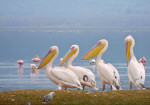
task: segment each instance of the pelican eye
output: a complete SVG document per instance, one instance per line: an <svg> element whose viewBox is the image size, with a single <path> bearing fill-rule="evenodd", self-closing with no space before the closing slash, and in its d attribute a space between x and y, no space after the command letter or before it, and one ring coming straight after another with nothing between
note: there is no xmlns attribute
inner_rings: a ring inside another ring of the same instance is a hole
<svg viewBox="0 0 150 105"><path fill-rule="evenodd" d="M125 40L125 44L128 44L129 42L129 40Z"/></svg>
<svg viewBox="0 0 150 105"><path fill-rule="evenodd" d="M51 52L54 51L53 47L52 49L51 47L49 51Z"/></svg>
<svg viewBox="0 0 150 105"><path fill-rule="evenodd" d="M100 41L97 43L98 45L102 44L102 41Z"/></svg>
<svg viewBox="0 0 150 105"><path fill-rule="evenodd" d="M71 50L74 50L75 49L74 45L72 48L71 46Z"/></svg>

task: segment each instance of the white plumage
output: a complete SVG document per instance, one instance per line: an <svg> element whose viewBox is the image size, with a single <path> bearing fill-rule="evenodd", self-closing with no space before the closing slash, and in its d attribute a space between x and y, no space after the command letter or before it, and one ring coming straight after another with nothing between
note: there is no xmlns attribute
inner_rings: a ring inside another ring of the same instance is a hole
<svg viewBox="0 0 150 105"><path fill-rule="evenodd" d="M135 57L133 52L133 48L135 44L135 43L134 39L130 36L128 36L128 38L127 36L125 40L126 46L127 60L128 70L128 74L130 85L130 90L132 87L132 83L139 89L145 88L144 84L145 80L145 71L144 67L142 63L137 61L136 57ZM131 59L129 63L128 64L129 58L129 54L131 57Z"/></svg>
<svg viewBox="0 0 150 105"><path fill-rule="evenodd" d="M87 86L92 88L96 90L98 90L98 87L97 87L94 74L88 69L80 66L73 66L72 63L74 59L78 56L79 50L79 46L77 45L72 45L70 49L66 55L65 55L63 59L60 63L59 65L61 65L68 59L69 59L67 63L67 68L68 68L78 76L76 77L78 77L81 84L82 86L83 84L83 89L84 91L84 86ZM83 78L86 74L88 80L86 81L83 80Z"/></svg>
<svg viewBox="0 0 150 105"><path fill-rule="evenodd" d="M71 70L61 67L56 67L52 68L52 63L58 55L58 53L59 51L57 46L52 46L44 58L40 64L38 68L40 68L44 67L47 63L46 72L47 75L50 80L58 85L61 84L62 87L69 88L77 88L82 89L81 86L80 82L79 82L78 78Z"/></svg>
<svg viewBox="0 0 150 105"><path fill-rule="evenodd" d="M102 54L107 50L108 46L108 41L104 39L99 41L98 42L98 43L82 58L82 60L86 60L91 58L97 55L98 55L97 58L96 62L97 70L98 77L101 79L103 86L103 92L105 89L105 84L110 84L108 85L112 86L113 90L121 90L120 83L120 78L119 74L117 70L112 64L108 63L108 64L104 62L105 61L101 59Z"/></svg>
<svg viewBox="0 0 150 105"><path fill-rule="evenodd" d="M103 63L105 62L101 61L97 64L97 72L99 77L102 81L103 85L108 84L112 86L113 90L121 89L120 84L119 86L120 82L120 77L118 72L116 68L112 65L108 63L109 64ZM103 90L104 92L105 87L102 88L104 88Z"/></svg>

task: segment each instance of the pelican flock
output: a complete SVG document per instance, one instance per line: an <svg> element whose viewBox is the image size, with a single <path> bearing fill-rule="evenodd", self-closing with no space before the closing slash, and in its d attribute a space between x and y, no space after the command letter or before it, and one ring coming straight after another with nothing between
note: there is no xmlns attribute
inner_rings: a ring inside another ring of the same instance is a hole
<svg viewBox="0 0 150 105"><path fill-rule="evenodd" d="M108 46L108 41L104 39L99 41L98 42L89 52L88 50L88 53L81 59L83 60L87 60L91 58L92 58L97 55L96 65L97 67L97 72L98 76L101 80L103 85L103 92L105 89L105 84L109 84L111 86L111 90L113 87L113 90L118 90L116 89L120 90L121 89L120 82L120 77L118 72L116 68L112 65L108 63L108 64L104 62L101 58L104 52L107 50Z"/></svg>
<svg viewBox="0 0 150 105"><path fill-rule="evenodd" d="M64 89L69 88L75 88L82 89L82 88L77 76L70 70L65 68L60 67L56 67L52 68L52 64L55 59L58 55L59 51L57 46L52 46L49 50L48 52L41 62L38 68L39 69L43 67L47 64L46 71L46 73L49 79L53 82L58 85L61 85L63 89L64 86L66 88Z"/></svg>
<svg viewBox="0 0 150 105"><path fill-rule="evenodd" d="M86 86L98 90L98 88L96 84L95 76L92 71L84 67L80 66L73 66L72 63L79 53L79 46L77 45L72 45L69 50L66 54L60 61L59 66L52 68L52 64L58 55L59 51L57 46L52 46L49 50L45 57L42 60L38 68L39 69L44 68L42 67L46 66L46 73L49 79L53 82L58 85L63 89L63 86L65 89L70 88L77 88L78 90L82 89L84 90ZM103 92L105 89L105 85L109 83L111 90L122 90L122 89L120 85L120 78L118 70L111 64L109 63L105 63L103 59L102 60L102 56L107 49L108 47L108 41L105 39L101 39L103 40L99 40L95 46L87 52L81 60L87 60L92 58L96 56L97 54L97 59L91 59L93 60L89 61L96 65L97 70L97 74L100 79L101 80L103 85L102 90ZM138 61L137 60L134 54L133 49L135 42L132 36L128 35L125 39L126 48L126 52L127 70L130 84L130 89L132 89L132 84L134 84L137 89L141 89L146 88L144 84L145 80L145 69L143 63L147 62L146 61L145 57L144 57ZM61 67L67 60L66 66ZM131 57L131 59L129 62L129 57ZM83 88L81 86L82 84Z"/></svg>

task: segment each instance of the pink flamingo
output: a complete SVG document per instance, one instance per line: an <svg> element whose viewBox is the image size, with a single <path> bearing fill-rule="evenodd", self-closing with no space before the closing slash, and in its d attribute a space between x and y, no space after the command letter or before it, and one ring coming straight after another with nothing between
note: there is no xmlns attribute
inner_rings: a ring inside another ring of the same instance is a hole
<svg viewBox="0 0 150 105"><path fill-rule="evenodd" d="M145 63L146 62L146 58L144 57L142 58L137 62Z"/></svg>
<svg viewBox="0 0 150 105"><path fill-rule="evenodd" d="M39 62L40 60L39 56L34 56L36 57L30 60L34 62Z"/></svg>
<svg viewBox="0 0 150 105"><path fill-rule="evenodd" d="M24 61L22 60L18 60L17 62L20 66L24 64Z"/></svg>

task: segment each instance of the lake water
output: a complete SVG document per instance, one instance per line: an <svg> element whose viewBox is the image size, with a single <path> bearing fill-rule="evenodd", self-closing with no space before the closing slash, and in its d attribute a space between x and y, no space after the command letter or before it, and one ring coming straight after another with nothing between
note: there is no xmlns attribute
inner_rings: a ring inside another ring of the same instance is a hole
<svg viewBox="0 0 150 105"><path fill-rule="evenodd" d="M56 66L60 63L59 59L64 56L69 49L72 44L78 44L80 48L80 52L77 58L74 60L73 65L83 66L90 69L94 73L96 77L96 81L100 91L102 90L102 85L101 81L97 76L96 68L94 66L90 66L89 60L85 61L81 61L81 59L87 51L97 43L101 39L107 39L109 42L109 46L107 50L102 57L106 63L112 63L116 67L119 72L121 80L121 87L124 89L129 89L129 84L127 72L126 60L125 47L124 40L127 35L131 35L135 38L135 43L134 52L137 59L141 59L144 55L147 60L146 64L146 76L145 85L150 88L150 31L147 29L130 29L132 30L126 29L85 29L66 29L68 30L60 29L21 29L1 28L0 31L0 87L0 91L18 90L27 89L57 89L57 85L50 81L47 77L45 70L42 69L36 72L32 72L30 64L34 63L29 60L33 58L37 55L40 57L44 57L47 52L51 46L56 45L59 47L59 55L55 61L54 60L53 66ZM20 59L24 59L24 64L22 68L20 68L16 61ZM110 86L106 84L106 90L110 90ZM93 89L85 87L88 90L93 90ZM35 63L38 67L39 64L40 63ZM133 86L134 90L136 88Z"/></svg>

